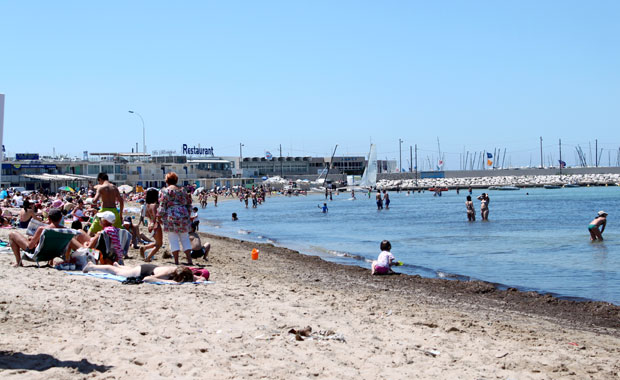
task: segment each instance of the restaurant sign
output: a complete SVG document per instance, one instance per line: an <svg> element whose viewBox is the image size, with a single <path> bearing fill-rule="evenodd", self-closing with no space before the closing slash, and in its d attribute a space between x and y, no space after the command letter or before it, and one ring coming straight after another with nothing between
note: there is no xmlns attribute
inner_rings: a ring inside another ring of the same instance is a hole
<svg viewBox="0 0 620 380"><path fill-rule="evenodd" d="M194 147L196 146L190 147L186 144L182 144L182 150L183 154L188 155L205 155L214 156L214 148L212 147L208 148Z"/></svg>

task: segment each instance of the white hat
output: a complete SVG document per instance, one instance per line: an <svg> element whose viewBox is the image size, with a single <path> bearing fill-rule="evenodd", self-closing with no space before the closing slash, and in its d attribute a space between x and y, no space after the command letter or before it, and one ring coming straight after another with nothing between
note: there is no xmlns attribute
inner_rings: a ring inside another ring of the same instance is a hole
<svg viewBox="0 0 620 380"><path fill-rule="evenodd" d="M604 211L599 211L598 214L600 216L607 216L608 214Z"/></svg>
<svg viewBox="0 0 620 380"><path fill-rule="evenodd" d="M108 221L110 224L114 224L116 220L116 217L114 213L110 211L106 211L98 213L95 215L101 219Z"/></svg>

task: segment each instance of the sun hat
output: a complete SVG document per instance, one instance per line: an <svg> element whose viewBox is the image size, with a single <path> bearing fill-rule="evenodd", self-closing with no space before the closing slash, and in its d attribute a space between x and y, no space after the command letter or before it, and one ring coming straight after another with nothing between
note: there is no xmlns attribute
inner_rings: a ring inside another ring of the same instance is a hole
<svg viewBox="0 0 620 380"><path fill-rule="evenodd" d="M110 224L114 224L116 220L116 217L114 213L110 211L106 211L98 213L95 215L101 219L108 221Z"/></svg>
<svg viewBox="0 0 620 380"><path fill-rule="evenodd" d="M602 210L598 212L598 215L601 216L605 216L609 215L604 211L603 212Z"/></svg>

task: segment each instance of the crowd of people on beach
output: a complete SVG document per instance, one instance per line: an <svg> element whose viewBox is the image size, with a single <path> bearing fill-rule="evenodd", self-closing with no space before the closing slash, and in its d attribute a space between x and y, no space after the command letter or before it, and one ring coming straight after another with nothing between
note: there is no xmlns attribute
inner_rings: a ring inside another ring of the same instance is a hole
<svg viewBox="0 0 620 380"><path fill-rule="evenodd" d="M194 259L202 258L207 260L210 249L210 243L203 243L196 231L199 221L192 217L192 203L191 190L177 186L178 176L171 171L165 178L167 186L160 190L150 188L140 193L122 194L115 185L110 182L106 173L100 173L97 178L98 185L81 188L76 191L60 191L56 195L43 190L25 195L0 190L3 207L16 206L22 207L17 215L7 214L8 223L26 230L24 235L21 230L9 233L9 243L15 258L14 266L21 266L23 260L34 254L38 245L43 243L43 237L48 229L71 233L72 238L57 256L69 263L87 251L88 260L97 262L84 266L85 271L97 270L109 273L115 272L129 273L124 265L130 244L139 249L144 261L149 263L163 245L163 233L167 234L168 241L175 265L179 265L179 255L182 248L188 264L177 269L156 267L151 264L142 264L139 277L144 277L146 281L188 281L192 273L191 281L207 280L209 275L205 269L191 267ZM141 205L138 223L134 223L135 216L123 216L127 200ZM146 224L150 236L140 232L141 224ZM54 266L54 258L47 263Z"/></svg>

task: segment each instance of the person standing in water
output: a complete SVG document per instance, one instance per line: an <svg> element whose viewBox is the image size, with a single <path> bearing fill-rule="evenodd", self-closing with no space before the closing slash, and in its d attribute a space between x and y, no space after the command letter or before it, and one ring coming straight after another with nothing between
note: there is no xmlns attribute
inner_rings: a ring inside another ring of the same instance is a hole
<svg viewBox="0 0 620 380"><path fill-rule="evenodd" d="M466 198L466 203L467 215L468 221L475 221L475 212L474 205L472 199L470 195L469 194Z"/></svg>
<svg viewBox="0 0 620 380"><path fill-rule="evenodd" d="M595 240L603 241L602 233L604 232L606 225L606 218L608 214L603 211L599 211L597 216L588 226L588 230L591 236L591 241L597 241ZM599 231L599 226L601 228Z"/></svg>
<svg viewBox="0 0 620 380"><path fill-rule="evenodd" d="M387 209L389 209L390 200L389 197L387 190L384 190L383 193L383 197L386 210Z"/></svg>
<svg viewBox="0 0 620 380"><path fill-rule="evenodd" d="M355 194L355 190L353 189L352 188L351 193L352 199L354 200L356 199Z"/></svg>
<svg viewBox="0 0 620 380"><path fill-rule="evenodd" d="M379 190L377 191L376 200L377 208L378 210L382 210L383 208L383 201L381 195L381 191Z"/></svg>
<svg viewBox="0 0 620 380"><path fill-rule="evenodd" d="M487 194L486 193L482 193L477 199L481 201L481 206L480 211L481 209L481 217L483 221L488 221L489 209L488 207L490 200Z"/></svg>

